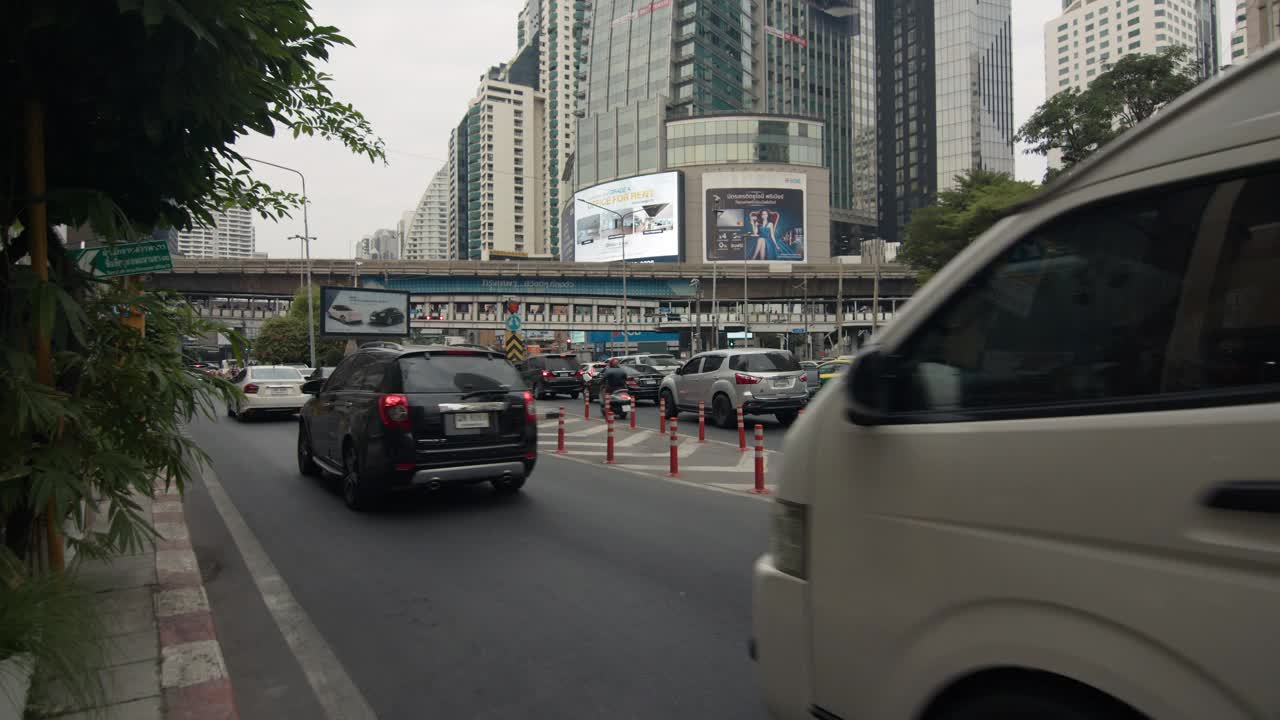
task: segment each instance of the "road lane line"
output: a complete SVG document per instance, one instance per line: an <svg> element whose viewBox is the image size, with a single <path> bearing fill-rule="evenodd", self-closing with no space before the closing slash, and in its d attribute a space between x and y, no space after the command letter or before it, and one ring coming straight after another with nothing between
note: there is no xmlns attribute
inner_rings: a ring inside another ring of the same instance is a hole
<svg viewBox="0 0 1280 720"><path fill-rule="evenodd" d="M598 467L606 467L610 470L651 480L656 480L668 483L690 487L756 501L772 502L772 498L764 495L756 495L737 491L728 487L718 487L710 483L689 481L644 471L645 469L652 470L661 470L662 466L632 465L617 464L609 466L601 466L597 460L573 457L569 455L553 455L548 457L552 460L560 460ZM725 484L733 487L737 484Z"/></svg>
<svg viewBox="0 0 1280 720"><path fill-rule="evenodd" d="M299 603L253 533L245 522L211 467L206 466L203 471L204 483L215 506L239 551L266 606L307 678L328 720L376 720L376 715L323 637Z"/></svg>

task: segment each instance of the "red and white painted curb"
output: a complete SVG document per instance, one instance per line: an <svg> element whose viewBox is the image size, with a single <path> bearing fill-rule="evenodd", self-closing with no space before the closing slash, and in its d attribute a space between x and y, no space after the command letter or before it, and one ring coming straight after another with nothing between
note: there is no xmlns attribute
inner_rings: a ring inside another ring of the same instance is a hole
<svg viewBox="0 0 1280 720"><path fill-rule="evenodd" d="M197 562L190 540L180 495L176 491L158 491L152 506L152 523L162 539L157 539L155 560L157 585L154 597L161 657L161 687L165 720L234 720L238 718L231 685Z"/></svg>

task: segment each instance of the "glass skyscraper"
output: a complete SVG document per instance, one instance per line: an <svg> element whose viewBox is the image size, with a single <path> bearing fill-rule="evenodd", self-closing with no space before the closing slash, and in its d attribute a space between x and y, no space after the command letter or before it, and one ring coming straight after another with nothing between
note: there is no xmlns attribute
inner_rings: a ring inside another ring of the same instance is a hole
<svg viewBox="0 0 1280 720"><path fill-rule="evenodd" d="M873 231L876 223L874 104L874 0L598 0L593 3L588 39L587 83L578 90L580 116L574 170L578 189L613 179L663 170L668 156L663 129L666 121L705 116L754 114L823 120L822 159L831 172L830 198L835 236L863 235Z"/></svg>
<svg viewBox="0 0 1280 720"><path fill-rule="evenodd" d="M956 176L975 167L1013 174L1014 166L1011 59L1011 0L876 0L876 25L878 80L877 138L879 147L878 206L880 236L889 240L899 240L914 210L934 203L938 191L953 188Z"/></svg>

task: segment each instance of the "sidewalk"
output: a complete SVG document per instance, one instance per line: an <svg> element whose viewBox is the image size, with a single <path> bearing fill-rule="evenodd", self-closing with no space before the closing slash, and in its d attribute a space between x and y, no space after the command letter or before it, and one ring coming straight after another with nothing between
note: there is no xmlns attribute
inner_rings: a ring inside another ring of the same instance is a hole
<svg viewBox="0 0 1280 720"><path fill-rule="evenodd" d="M224 720L237 718L232 692L198 566L189 538L180 497L176 491L138 500L163 539L137 554L113 558L109 561L84 560L78 564L77 577L89 589L99 594L103 625L108 635L106 667L100 672L107 702L98 715L81 707L77 712L53 716L61 720L79 720L98 717L108 720ZM99 526L107 520L100 516L94 523Z"/></svg>

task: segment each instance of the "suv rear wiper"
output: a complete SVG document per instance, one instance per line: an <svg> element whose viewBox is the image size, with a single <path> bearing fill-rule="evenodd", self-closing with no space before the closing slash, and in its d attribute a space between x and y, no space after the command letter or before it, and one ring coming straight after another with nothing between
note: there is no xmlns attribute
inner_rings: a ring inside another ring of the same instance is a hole
<svg viewBox="0 0 1280 720"><path fill-rule="evenodd" d="M478 396L494 394L500 393L504 394L510 391L510 386L503 384L495 388L491 388L471 391L464 394L460 399L465 400Z"/></svg>

